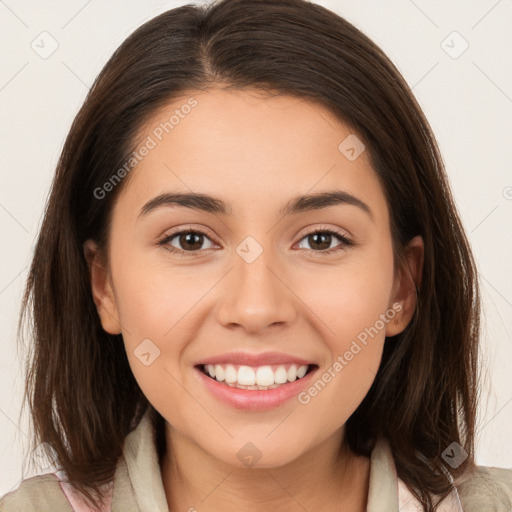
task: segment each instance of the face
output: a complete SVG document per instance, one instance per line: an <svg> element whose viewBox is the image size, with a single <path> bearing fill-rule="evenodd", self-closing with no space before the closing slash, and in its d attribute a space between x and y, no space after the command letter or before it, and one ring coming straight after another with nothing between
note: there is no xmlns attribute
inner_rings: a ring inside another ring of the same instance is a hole
<svg viewBox="0 0 512 512"><path fill-rule="evenodd" d="M207 455L235 466L246 465L245 454L262 454L253 465L271 467L285 464L328 441L343 436L344 424L365 397L377 373L386 337L404 330L413 312L410 283L399 270L395 274L389 212L382 187L357 136L321 106L290 96L268 98L258 91L194 91L159 111L140 133L139 154L145 154L126 180L113 210L108 261L103 265L93 243L87 243L94 295L104 330L122 334L131 369L144 394L165 419L175 435L198 446ZM208 208L196 199L195 207L174 203L165 194L204 194L222 202L225 208ZM229 375L240 383L269 386L273 389L240 389L226 384ZM293 364L308 370L302 378L294 380ZM220 382L203 372L210 361ZM323 193L341 193L334 199L317 200ZM310 200L295 201L298 196L318 196ZM415 269L420 260L412 258L409 269Z"/></svg>

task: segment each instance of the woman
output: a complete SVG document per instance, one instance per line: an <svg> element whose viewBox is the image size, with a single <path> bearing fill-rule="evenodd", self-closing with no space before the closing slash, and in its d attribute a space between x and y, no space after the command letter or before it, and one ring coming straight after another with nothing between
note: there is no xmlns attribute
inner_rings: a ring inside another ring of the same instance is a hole
<svg viewBox="0 0 512 512"><path fill-rule="evenodd" d="M512 510L512 470L475 466L474 442L478 389L479 298L474 261L454 203L437 145L426 120L403 78L379 48L348 22L324 8L303 0L221 0L205 8L188 6L170 10L144 24L121 45L100 73L73 125L61 155L28 281L23 310L33 310L35 348L26 386L36 438L57 458L60 470L28 479L0 502L1 510L118 510L323 510L377 511L420 510Z"/></svg>

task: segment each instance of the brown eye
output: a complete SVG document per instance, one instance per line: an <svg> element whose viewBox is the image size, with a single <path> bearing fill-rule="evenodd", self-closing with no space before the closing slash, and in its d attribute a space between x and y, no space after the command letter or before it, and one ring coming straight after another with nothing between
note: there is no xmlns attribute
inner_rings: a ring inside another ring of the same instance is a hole
<svg viewBox="0 0 512 512"><path fill-rule="evenodd" d="M314 233L306 237L310 245L313 249L324 250L331 248L331 243L334 237L330 234L326 233Z"/></svg>
<svg viewBox="0 0 512 512"><path fill-rule="evenodd" d="M331 253L353 244L345 235L335 230L327 229L323 229L308 234L301 240L307 240L309 245L309 249L315 252L320 252ZM337 239L341 242L333 247L331 243Z"/></svg>
<svg viewBox="0 0 512 512"><path fill-rule="evenodd" d="M208 249L213 245L208 236L204 233L197 231L187 230L189 231L183 231L171 234L161 241L160 244L165 246L172 252L190 253L197 252L204 248L203 246L205 239L210 241L211 246L205 248Z"/></svg>

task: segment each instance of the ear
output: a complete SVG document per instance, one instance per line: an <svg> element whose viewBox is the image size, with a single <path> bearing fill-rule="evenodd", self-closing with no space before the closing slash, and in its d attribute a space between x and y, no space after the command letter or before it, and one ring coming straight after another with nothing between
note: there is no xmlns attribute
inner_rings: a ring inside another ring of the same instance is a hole
<svg viewBox="0 0 512 512"><path fill-rule="evenodd" d="M401 268L399 269L395 278L391 303L394 309L397 313L393 320L387 323L386 332L386 337L394 336L402 332L410 322L417 306L417 297L416 288L421 288L421 283L423 270L424 250L424 243L422 237L418 235L411 240L407 245L405 249L405 260Z"/></svg>
<svg viewBox="0 0 512 512"><path fill-rule="evenodd" d="M98 312L103 329L110 334L120 334L121 332L117 305L109 273L107 269L107 265L103 262L101 255L96 243L91 240L87 240L84 244L83 248L85 257L88 265L93 298L95 304Z"/></svg>

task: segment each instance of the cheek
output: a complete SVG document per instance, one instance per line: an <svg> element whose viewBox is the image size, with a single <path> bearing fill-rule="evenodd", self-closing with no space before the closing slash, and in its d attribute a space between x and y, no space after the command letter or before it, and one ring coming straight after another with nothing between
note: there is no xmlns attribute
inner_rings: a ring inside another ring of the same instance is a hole
<svg viewBox="0 0 512 512"><path fill-rule="evenodd" d="M392 322L396 313L389 301L393 285L393 258L392 249L389 245L387 250L370 251L358 258L349 259L335 268L331 267L323 276L317 272L315 279L315 286L302 287L301 296L318 318L316 325L320 331L330 354L330 360L325 362L325 368L320 369L315 386L308 391L303 397L302 403L315 410L315 415L330 408L329 404L339 404L339 407L331 408L332 427L346 420L363 400L374 380L380 364L384 343L387 323Z"/></svg>
<svg viewBox="0 0 512 512"><path fill-rule="evenodd" d="M193 267L181 267L169 264L163 253L164 249L159 249L152 255L134 253L126 257L118 256L115 268L116 298L121 324L129 339L134 342L140 338L169 339L178 328L178 324L194 306L211 285L211 277L205 281Z"/></svg>
<svg viewBox="0 0 512 512"><path fill-rule="evenodd" d="M149 258L132 254L124 258L117 258L113 265L115 269L116 298L126 352L133 375L145 396L157 410L166 412L166 416L176 427L182 427L195 419L188 414L191 405L189 396L183 392L183 388L180 384L184 380L183 369L180 365L181 355L190 341L183 329L194 313L194 306L211 285L200 280L191 279L191 270L181 272L153 261Z"/></svg>
<svg viewBox="0 0 512 512"><path fill-rule="evenodd" d="M165 386L169 388L169 377L165 369L178 379L180 371L178 364L181 350L186 341L176 334L180 326L180 321L187 313L193 298L197 301L197 296L174 271L172 280L169 268L162 268L141 252L121 250L118 249L116 253L113 249L111 256L117 308L128 359L134 375L145 394L149 396L165 382Z"/></svg>
<svg viewBox="0 0 512 512"><path fill-rule="evenodd" d="M367 328L374 326L379 317L391 308L390 299L393 286L393 255L391 246L388 244L376 245L374 249L347 254L347 258L328 266L314 268L310 267L307 273L296 279L296 292L319 318L322 332L331 340L330 345L333 350L344 351L347 341L356 337ZM383 337L385 331L380 323L376 326L381 328Z"/></svg>

